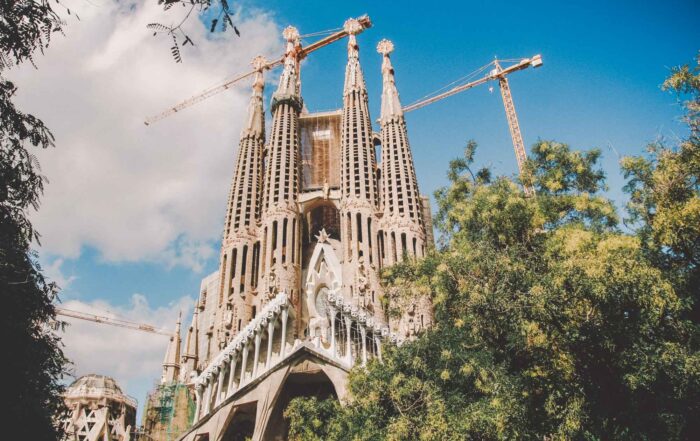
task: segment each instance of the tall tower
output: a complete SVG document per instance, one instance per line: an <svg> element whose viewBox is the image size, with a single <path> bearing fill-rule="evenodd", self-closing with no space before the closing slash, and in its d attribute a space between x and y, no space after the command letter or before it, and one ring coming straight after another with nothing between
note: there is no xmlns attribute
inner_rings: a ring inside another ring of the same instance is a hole
<svg viewBox="0 0 700 441"><path fill-rule="evenodd" d="M163 370L161 379L161 383L171 383L178 380L180 368L180 353L181 339L180 335L181 319L181 313L178 318L174 332L170 339L170 340L163 364Z"/></svg>
<svg viewBox="0 0 700 441"><path fill-rule="evenodd" d="M252 64L256 71L253 83L253 92L248 106L247 117L240 136L239 149L227 208L219 270L220 284L218 303L219 333L216 340L220 347L233 335L237 333L252 318L252 306L254 302L251 294L257 286L258 278L256 272L260 249L260 243L257 237L257 226L261 212L260 194L262 181L264 144L265 136L263 102L263 68L266 62L264 58L259 56L254 59Z"/></svg>
<svg viewBox="0 0 700 441"><path fill-rule="evenodd" d="M419 193L412 154L408 139L406 124L394 78L394 71L389 56L393 49L393 44L387 40L381 40L376 50L383 56L382 70L383 82L380 123L381 129L382 157L382 211L383 239L385 254L384 261L388 265L392 265L402 260L403 256L421 257L425 254L426 234L423 217L422 200Z"/></svg>
<svg viewBox="0 0 700 441"><path fill-rule="evenodd" d="M344 286L346 293L361 306L366 307L376 314L381 313L379 298L380 293L376 292L376 277L375 266L378 260L377 227L376 213L378 205L378 195L376 177L376 159L373 141L371 120L368 107L368 96L359 58L359 49L355 35L363 29L356 19L348 19L343 26L349 35L347 48L348 54L344 86L341 131L341 198L340 211L344 248L343 252L345 261Z"/></svg>
<svg viewBox="0 0 700 441"><path fill-rule="evenodd" d="M295 309L299 307L300 253L300 216L297 204L300 191L300 152L299 115L302 109L302 99L300 95L299 64L299 34L296 28L290 26L284 30L283 35L287 42L283 71L280 78L278 87L272 98L271 111L273 116L266 163L263 196L263 220L261 225L262 239L262 258L260 268L260 279L262 290L260 306L281 291L286 291L290 296Z"/></svg>
<svg viewBox="0 0 700 441"><path fill-rule="evenodd" d="M184 383L188 382L190 373L195 372L196 374L199 350L198 344L199 336L199 330L198 317L199 307L198 302L195 305L191 324L187 333L184 346L184 352L181 359L180 374L181 381Z"/></svg>

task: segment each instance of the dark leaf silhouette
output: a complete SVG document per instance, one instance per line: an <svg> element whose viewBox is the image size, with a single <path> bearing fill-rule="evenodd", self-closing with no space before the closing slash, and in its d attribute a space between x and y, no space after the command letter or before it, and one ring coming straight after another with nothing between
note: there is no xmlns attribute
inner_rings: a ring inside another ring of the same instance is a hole
<svg viewBox="0 0 700 441"><path fill-rule="evenodd" d="M173 33L173 45L171 48L171 53L174 59L177 63L181 63L182 59L181 60L181 55L178 43L177 42L175 35Z"/></svg>
<svg viewBox="0 0 700 441"><path fill-rule="evenodd" d="M214 18L216 19L213 19L211 25L210 32L214 32L217 24L218 22L218 18Z"/></svg>
<svg viewBox="0 0 700 441"><path fill-rule="evenodd" d="M167 32L171 31L171 28L167 26L163 25L159 23L151 23L146 26L148 30L149 29L157 31Z"/></svg>
<svg viewBox="0 0 700 441"><path fill-rule="evenodd" d="M235 33L236 33L236 35L240 37L240 33L238 29L236 29L238 28L234 26L233 28Z"/></svg>

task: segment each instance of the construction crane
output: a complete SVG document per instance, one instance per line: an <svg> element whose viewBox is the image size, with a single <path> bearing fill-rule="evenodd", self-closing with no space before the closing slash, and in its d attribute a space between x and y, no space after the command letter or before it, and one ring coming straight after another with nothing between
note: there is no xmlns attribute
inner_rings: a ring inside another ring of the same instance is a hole
<svg viewBox="0 0 700 441"><path fill-rule="evenodd" d="M530 58L521 59L514 64L505 68L501 67L501 62L496 59L476 72L481 72L492 65L493 69L481 78L461 85L456 86L451 89L433 96L414 103L403 108L404 113L419 109L435 102L485 83L489 81L498 81L500 88L507 119L512 139L519 171L522 177L526 160L525 148L507 77L511 73L531 67L540 67L543 63L540 55L536 55ZM529 183L524 183L524 190L527 196L534 196L534 189Z"/></svg>
<svg viewBox="0 0 700 441"><path fill-rule="evenodd" d="M64 308L56 307L56 314L59 315L97 323L99 323L150 333L163 335L171 337L174 332L157 328L151 325L132 322L120 319L103 316L77 311Z"/></svg>
<svg viewBox="0 0 700 441"><path fill-rule="evenodd" d="M230 88L240 81L253 75L260 70L269 70L284 63L284 56L273 61L263 64L262 66L245 73L238 75L227 81L221 84L208 89L172 107L157 115L146 118L144 123L148 126L165 118L205 100ZM305 47L299 48L299 61L307 56L314 51L337 41L349 35L343 28L324 38ZM371 22L369 16L364 15L356 19L360 24L362 28L361 32L371 27Z"/></svg>

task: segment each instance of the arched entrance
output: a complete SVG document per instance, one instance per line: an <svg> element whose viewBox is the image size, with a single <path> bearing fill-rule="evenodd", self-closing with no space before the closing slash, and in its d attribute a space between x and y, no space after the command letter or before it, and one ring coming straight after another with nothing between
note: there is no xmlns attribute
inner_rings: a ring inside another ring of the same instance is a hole
<svg viewBox="0 0 700 441"><path fill-rule="evenodd" d="M255 402L239 405L238 406L221 439L223 441L244 441L253 437L254 432L257 406Z"/></svg>
<svg viewBox="0 0 700 441"><path fill-rule="evenodd" d="M320 400L332 397L338 398L332 382L326 374L317 366L310 370L308 365L304 371L291 372L288 376L278 396L262 439L274 441L288 439L289 423L284 419L283 414L290 401L297 397L316 397Z"/></svg>
<svg viewBox="0 0 700 441"><path fill-rule="evenodd" d="M308 260L313 252L319 233L324 229L329 239L340 240L340 216L337 208L331 201L322 201L316 202L305 212L302 222L302 245L303 255L302 264L305 269L308 264Z"/></svg>

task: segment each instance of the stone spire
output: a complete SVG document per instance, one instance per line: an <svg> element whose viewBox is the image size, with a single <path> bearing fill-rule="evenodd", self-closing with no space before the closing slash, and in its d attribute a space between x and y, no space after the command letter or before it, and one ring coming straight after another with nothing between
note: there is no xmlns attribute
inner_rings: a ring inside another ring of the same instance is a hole
<svg viewBox="0 0 700 441"><path fill-rule="evenodd" d="M408 139L406 124L395 83L394 72L389 56L393 49L393 44L387 40L381 40L376 50L383 56L382 70L383 86L380 123L382 147L382 206L383 216L382 221L385 226L385 260L387 264L393 264L402 259L403 256L420 257L424 255L426 236L423 218L422 201L419 192L412 155Z"/></svg>
<svg viewBox="0 0 700 441"><path fill-rule="evenodd" d="M393 51L394 47L391 41L384 39L378 43L377 50L383 57L382 68L383 86L381 108L380 122L393 117L403 117L403 112L400 102L399 95L395 84L394 71L389 55Z"/></svg>
<svg viewBox="0 0 700 441"><path fill-rule="evenodd" d="M161 381L161 383L170 383L175 381L178 379L180 367L179 360L180 362L180 350L181 340L180 336L181 320L181 312L178 317L174 332L170 339L170 340L163 364L163 371Z"/></svg>
<svg viewBox="0 0 700 441"><path fill-rule="evenodd" d="M199 328L198 317L199 307L198 302L195 305L193 315L192 322L187 332L184 348L184 352L181 359L181 378L184 383L189 381L188 375L192 372L196 372L198 359L199 347Z"/></svg>
<svg viewBox="0 0 700 441"><path fill-rule="evenodd" d="M368 105L368 96L362 71L359 60L359 48L355 36L363 29L356 19L348 19L343 26L348 35L348 58L345 75L341 129L341 199L340 210L344 249L344 258L347 263L343 278L346 297L351 298L358 304L366 305L377 314L381 312L379 292L375 292L377 276L375 272L379 255L378 240L378 225L376 214L378 203L378 196L376 177L376 159L371 120Z"/></svg>
<svg viewBox="0 0 700 441"><path fill-rule="evenodd" d="M220 287L217 316L218 330L216 334L217 345L221 346L238 331L239 325L244 326L249 319L252 298L246 295L256 287L258 279L256 272L260 246L257 237L257 227L261 214L261 194L265 135L263 101L263 91L264 87L263 72L266 61L263 57L259 56L252 60L252 65L256 71L252 87L252 94L249 102L247 116L240 135L239 146L227 208L220 262Z"/></svg>
<svg viewBox="0 0 700 441"><path fill-rule="evenodd" d="M348 32L348 44L347 48L348 54L348 61L346 69L344 88L344 96L351 91L363 91L366 96L366 87L361 67L359 61L359 47L356 38L356 34L362 31L362 26L356 19L350 19L345 22L344 27L345 31Z"/></svg>
<svg viewBox="0 0 700 441"><path fill-rule="evenodd" d="M283 35L287 42L283 71L280 78L278 87L272 98L272 125L268 147L263 192L263 221L260 227L263 239L261 251L260 278L261 293L258 297L257 312L271 298L281 291L286 291L290 296L295 308L300 307L298 282L300 275L301 254L300 250L301 236L301 224L297 201L300 191L300 146L299 115L304 104L300 95L299 68L299 53L300 45L299 34L296 28L290 26L284 30Z"/></svg>

